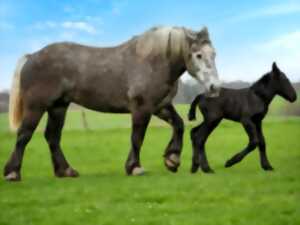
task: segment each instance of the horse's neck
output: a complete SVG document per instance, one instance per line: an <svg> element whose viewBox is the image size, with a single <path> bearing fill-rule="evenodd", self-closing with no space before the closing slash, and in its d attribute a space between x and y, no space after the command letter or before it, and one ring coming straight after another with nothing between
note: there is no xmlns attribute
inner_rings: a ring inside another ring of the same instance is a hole
<svg viewBox="0 0 300 225"><path fill-rule="evenodd" d="M275 90L272 87L270 83L264 84L258 82L251 86L251 90L253 90L256 95L267 105L269 105L275 96L276 94Z"/></svg>
<svg viewBox="0 0 300 225"><path fill-rule="evenodd" d="M167 59L168 57L170 68L170 77L172 82L176 82L185 71L186 71L185 60L184 52L186 51L186 44L185 40L182 36L178 35L173 35L175 34L170 33L168 40ZM183 32L182 29L181 32Z"/></svg>
<svg viewBox="0 0 300 225"><path fill-rule="evenodd" d="M176 60L171 60L169 64L170 66L169 74L170 78L171 79L169 79L171 83L175 83L181 76L186 71L186 67L183 59L180 59Z"/></svg>

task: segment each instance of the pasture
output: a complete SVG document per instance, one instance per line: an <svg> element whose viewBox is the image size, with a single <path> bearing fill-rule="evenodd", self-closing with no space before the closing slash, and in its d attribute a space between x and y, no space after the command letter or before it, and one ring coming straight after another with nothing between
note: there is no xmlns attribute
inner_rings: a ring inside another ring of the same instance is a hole
<svg viewBox="0 0 300 225"><path fill-rule="evenodd" d="M191 145L189 135L190 128L199 123L201 116L193 123L186 122L184 145L182 156L182 163L177 174L170 173L164 168L162 155L171 133L169 126L155 118L151 120L150 128L147 132L141 155L141 161L147 172L146 176L130 177L125 175L124 165L129 149L130 119L129 115L102 114L86 110L90 131L83 130L79 111L69 112L62 140L62 147L71 165L79 171L81 176L76 179L60 179L53 176L49 151L40 126L26 150L22 172L23 181L19 183L10 183L0 180L0 225L44 225L63 224L67 225L88 224L114 225L119 224L147 224L184 225L203 224L207 225L252 224L277 225L284 224L300 224L300 182L299 178L300 164L300 117L287 117L277 116L275 112L279 103L276 101L271 109L272 114L265 119L264 127L269 158L275 172L265 172L260 168L257 149L239 164L229 169L224 168L224 162L247 144L247 137L241 126L233 122L223 121L207 141L207 155L215 174L209 175L199 172L193 175L189 172L191 164ZM13 147L15 136L7 130L7 114L0 114L0 168L2 169ZM188 106L179 105L177 108L186 120Z"/></svg>

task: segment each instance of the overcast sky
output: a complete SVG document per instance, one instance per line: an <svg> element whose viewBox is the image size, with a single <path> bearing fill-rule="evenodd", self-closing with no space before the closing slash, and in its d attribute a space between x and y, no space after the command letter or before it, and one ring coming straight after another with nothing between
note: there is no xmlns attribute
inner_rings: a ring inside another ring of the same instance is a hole
<svg viewBox="0 0 300 225"><path fill-rule="evenodd" d="M11 78L17 61L23 54L33 52L52 42L61 41L72 41L92 45L103 46L116 45L130 38L134 35L139 34L153 26L162 25L168 25L185 26L195 30L200 30L205 24L208 28L217 53L217 65L221 79L225 81L241 80L246 81L253 81L269 70L273 61L277 61L280 68L294 81L300 81L300 1L272 1L268 0L238 1L211 1L191 0L187 1L173 0L133 0L129 1L87 0L83 1L77 0L45 0L41 1L33 0L0 0L0 89L6 89L10 88Z"/></svg>

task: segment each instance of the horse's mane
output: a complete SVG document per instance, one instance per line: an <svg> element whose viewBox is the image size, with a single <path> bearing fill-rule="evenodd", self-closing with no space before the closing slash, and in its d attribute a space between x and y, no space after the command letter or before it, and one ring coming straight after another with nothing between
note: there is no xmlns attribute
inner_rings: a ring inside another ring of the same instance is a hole
<svg viewBox="0 0 300 225"><path fill-rule="evenodd" d="M172 57L176 56L181 53L185 45L184 44L186 40L186 32L196 33L184 27L174 27L160 26L158 27L154 27L148 30L140 35L133 37L136 42L136 48L137 54L144 58L148 56L154 54L152 55L166 54ZM203 42L210 43L209 37L207 32L200 33L201 36L200 39Z"/></svg>
<svg viewBox="0 0 300 225"><path fill-rule="evenodd" d="M182 41L184 41L184 32L183 28L175 27L153 27L140 35L135 37L136 43L136 50L138 55L144 58L150 55L155 55L166 54L169 50L173 54L178 54L180 51Z"/></svg>

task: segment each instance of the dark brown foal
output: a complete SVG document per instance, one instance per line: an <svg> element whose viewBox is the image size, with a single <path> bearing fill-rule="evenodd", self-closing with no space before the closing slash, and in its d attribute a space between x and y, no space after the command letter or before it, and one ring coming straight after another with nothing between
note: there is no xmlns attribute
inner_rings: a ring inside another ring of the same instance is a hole
<svg viewBox="0 0 300 225"><path fill-rule="evenodd" d="M275 63L273 63L272 70L256 82L249 88L242 89L238 90L222 88L219 97L211 98L204 95L198 95L191 104L191 108L189 112L189 120L195 119L195 114L196 106L198 105L203 116L204 121L198 126L192 129L191 133L191 137L193 145L193 154L191 172L193 173L197 171L200 165L202 171L208 173L213 172L208 163L205 151L205 143L208 137L217 126L223 118L239 122L242 124L249 138L249 143L245 148L226 162L225 167L230 167L239 162L247 155L251 152L258 146L259 150L261 167L265 170L273 170L273 169L266 155L266 146L262 128L262 121L267 113L268 107L275 95L279 95L290 102L294 102L297 98L295 90L283 72L281 72Z"/></svg>

